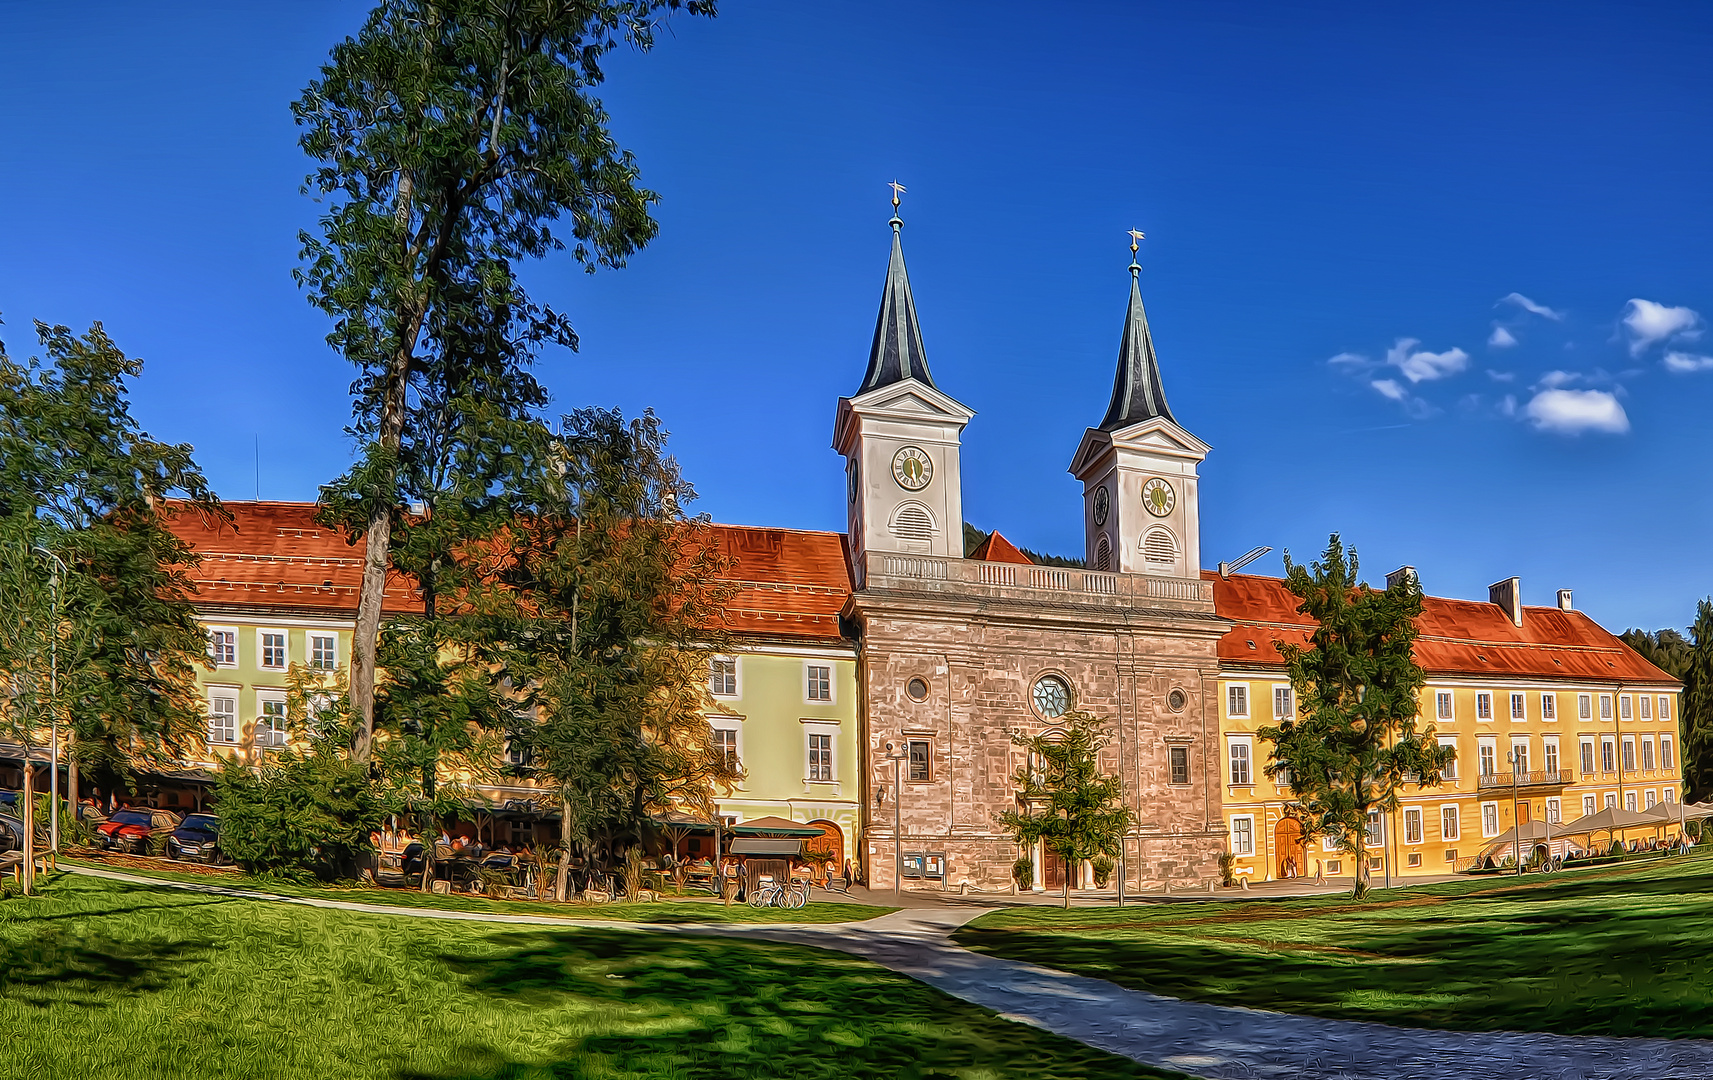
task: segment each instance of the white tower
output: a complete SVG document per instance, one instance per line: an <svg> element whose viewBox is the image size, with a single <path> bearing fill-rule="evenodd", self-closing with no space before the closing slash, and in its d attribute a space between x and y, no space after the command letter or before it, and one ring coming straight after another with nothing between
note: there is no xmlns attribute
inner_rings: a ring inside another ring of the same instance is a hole
<svg viewBox="0 0 1713 1080"><path fill-rule="evenodd" d="M1134 257L1141 234L1132 231L1132 285L1112 398L1102 424L1086 431L1068 471L1083 482L1087 561L1090 569L1196 578L1200 573L1198 467L1211 448L1178 425L1168 406L1139 288L1139 267Z"/></svg>
<svg viewBox="0 0 1713 1080"><path fill-rule="evenodd" d="M867 552L963 557L960 461L960 433L975 413L935 388L928 368L901 247L898 197L895 189L891 256L867 372L857 394L839 400L832 447L846 458L849 540L859 588L866 577Z"/></svg>

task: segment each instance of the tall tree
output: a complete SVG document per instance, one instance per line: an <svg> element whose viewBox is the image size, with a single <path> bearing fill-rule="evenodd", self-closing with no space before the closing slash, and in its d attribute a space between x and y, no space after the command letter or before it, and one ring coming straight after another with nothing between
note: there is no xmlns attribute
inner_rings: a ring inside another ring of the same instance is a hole
<svg viewBox="0 0 1713 1080"><path fill-rule="evenodd" d="M722 577L730 567L705 518L687 516L684 509L696 496L665 449L665 436L652 412L627 422L618 412L587 408L564 418L555 466L539 479L535 514L518 520L504 549L496 549L487 602L497 627L487 640L506 643L497 655L534 727L517 731L542 777L556 791L562 818L562 847L557 890L565 896L568 866L574 850L594 865L616 866L627 849L643 840L652 816L676 810L712 817L714 798L741 779L740 768L715 746L708 722L710 658L731 647L723 618L734 587Z"/></svg>
<svg viewBox="0 0 1713 1080"><path fill-rule="evenodd" d="M1685 683L1680 712L1681 744L1683 748L1686 796L1694 802L1713 797L1713 599L1702 599L1697 606L1696 617L1691 627L1691 646L1688 657L1680 676Z"/></svg>
<svg viewBox="0 0 1713 1080"><path fill-rule="evenodd" d="M302 233L303 263L297 274L313 303L335 319L329 342L356 365L353 430L364 446L351 486L363 500L365 559L353 651L354 757L368 761L374 722L375 654L397 510L414 392L440 393L457 378L453 365L440 362L455 339L482 340L503 377L520 377L543 345L576 346L576 335L563 315L531 299L516 278L517 263L567 249L586 268L617 267L656 233L648 210L658 196L639 185L635 160L608 135L608 114L592 92L604 79L602 59L623 40L647 50L659 16L676 9L712 16L713 0L387 0L374 10L356 37L343 41L294 106L304 150L320 164L305 185L330 204L318 236Z"/></svg>
<svg viewBox="0 0 1713 1080"><path fill-rule="evenodd" d="M128 382L141 374L142 362L123 353L97 323L81 338L65 327L35 326L46 357L14 362L0 345L0 514L67 565L61 591L60 712L72 730L68 791L75 800L80 766L94 771L101 786L129 785L138 766L174 763L203 738L205 719L195 680L195 666L207 662L207 640L188 598L193 588L186 572L199 557L167 527L164 515L177 511L225 517L187 446L153 441L129 413ZM189 508L170 510L166 499L176 493L189 498ZM46 584L49 566L46 560L36 570Z"/></svg>
<svg viewBox="0 0 1713 1080"><path fill-rule="evenodd" d="M1257 733L1273 744L1267 772L1288 782L1305 839L1328 837L1356 860L1354 895L1359 898L1368 891L1368 829L1371 815L1395 811L1402 788L1436 785L1455 752L1437 744L1432 723L1418 731L1419 696L1426 677L1412 655L1423 596L1414 576L1404 575L1381 592L1360 582L1356 550L1346 550L1335 532L1321 558L1306 568L1285 556L1287 589L1302 601L1297 611L1316 620L1309 647L1281 644L1299 706L1297 714Z"/></svg>
<svg viewBox="0 0 1713 1080"><path fill-rule="evenodd" d="M1678 679L1682 679L1689 665L1692 645L1678 630L1665 628L1654 632L1630 629L1619 635L1620 639L1636 651L1646 660Z"/></svg>
<svg viewBox="0 0 1713 1080"><path fill-rule="evenodd" d="M1026 761L1014 777L1022 809L1009 809L998 815L998 822L1025 849L1038 841L1065 861L1064 904L1068 909L1072 877L1079 874L1082 860L1101 855L1118 858L1123 835L1131 823L1131 811L1121 803L1122 789L1119 777L1099 771L1099 752L1110 742L1098 718L1084 711L1071 711L1059 718L1059 730L1026 737L1014 734L1013 742L1027 751Z"/></svg>

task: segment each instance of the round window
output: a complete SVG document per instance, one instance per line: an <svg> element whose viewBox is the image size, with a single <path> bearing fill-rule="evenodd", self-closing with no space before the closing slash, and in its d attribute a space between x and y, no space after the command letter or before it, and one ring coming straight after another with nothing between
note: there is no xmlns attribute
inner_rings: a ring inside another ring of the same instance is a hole
<svg viewBox="0 0 1713 1080"><path fill-rule="evenodd" d="M1180 689L1174 689L1169 692L1167 700L1168 706L1173 712L1181 712L1185 707L1187 703L1187 695Z"/></svg>
<svg viewBox="0 0 1713 1080"><path fill-rule="evenodd" d="M1066 683L1057 676L1049 675L1039 679L1033 688L1032 699L1036 710L1043 717L1053 719L1064 715L1070 708L1070 690Z"/></svg>
<svg viewBox="0 0 1713 1080"><path fill-rule="evenodd" d="M928 695L928 685L922 678L917 677L909 680L906 687L906 693L913 700L919 702L924 701Z"/></svg>

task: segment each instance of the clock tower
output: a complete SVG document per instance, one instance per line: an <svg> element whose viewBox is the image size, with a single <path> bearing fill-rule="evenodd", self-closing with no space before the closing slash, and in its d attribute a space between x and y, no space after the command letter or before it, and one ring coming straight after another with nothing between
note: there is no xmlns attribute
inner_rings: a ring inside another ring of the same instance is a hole
<svg viewBox="0 0 1713 1080"><path fill-rule="evenodd" d="M960 434L975 413L935 387L926 360L915 307L902 253L898 199L895 191L891 254L867 370L857 394L839 400L832 447L846 459L848 530L853 566L859 589L866 578L867 552L963 557L960 463Z"/></svg>
<svg viewBox="0 0 1713 1080"><path fill-rule="evenodd" d="M1133 258L1141 235L1133 232L1130 295L1111 403L1100 426L1086 430L1069 470L1083 483L1087 566L1091 569L1195 579L1200 575L1198 466L1211 448L1178 425L1167 403L1139 287L1139 266Z"/></svg>

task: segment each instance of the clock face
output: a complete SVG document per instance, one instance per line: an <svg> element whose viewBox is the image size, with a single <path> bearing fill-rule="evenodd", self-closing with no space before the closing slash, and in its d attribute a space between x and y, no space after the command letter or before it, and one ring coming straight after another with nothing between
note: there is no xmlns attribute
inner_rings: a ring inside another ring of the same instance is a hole
<svg viewBox="0 0 1713 1080"><path fill-rule="evenodd" d="M1142 487L1142 503L1153 516L1163 517L1169 514L1175 506L1176 497L1173 489L1167 481L1158 477L1148 480Z"/></svg>
<svg viewBox="0 0 1713 1080"><path fill-rule="evenodd" d="M932 477L932 463L925 451L915 446L906 446L898 451L893 459L892 469L895 480L903 488L910 491L920 491L928 485Z"/></svg>
<svg viewBox="0 0 1713 1080"><path fill-rule="evenodd" d="M853 459L847 471L848 491L849 501L854 504L857 499L859 484L859 463Z"/></svg>
<svg viewBox="0 0 1713 1080"><path fill-rule="evenodd" d="M1092 512L1094 524L1102 527L1106 522L1110 507L1110 495L1108 487L1104 485L1097 488L1092 498Z"/></svg>

